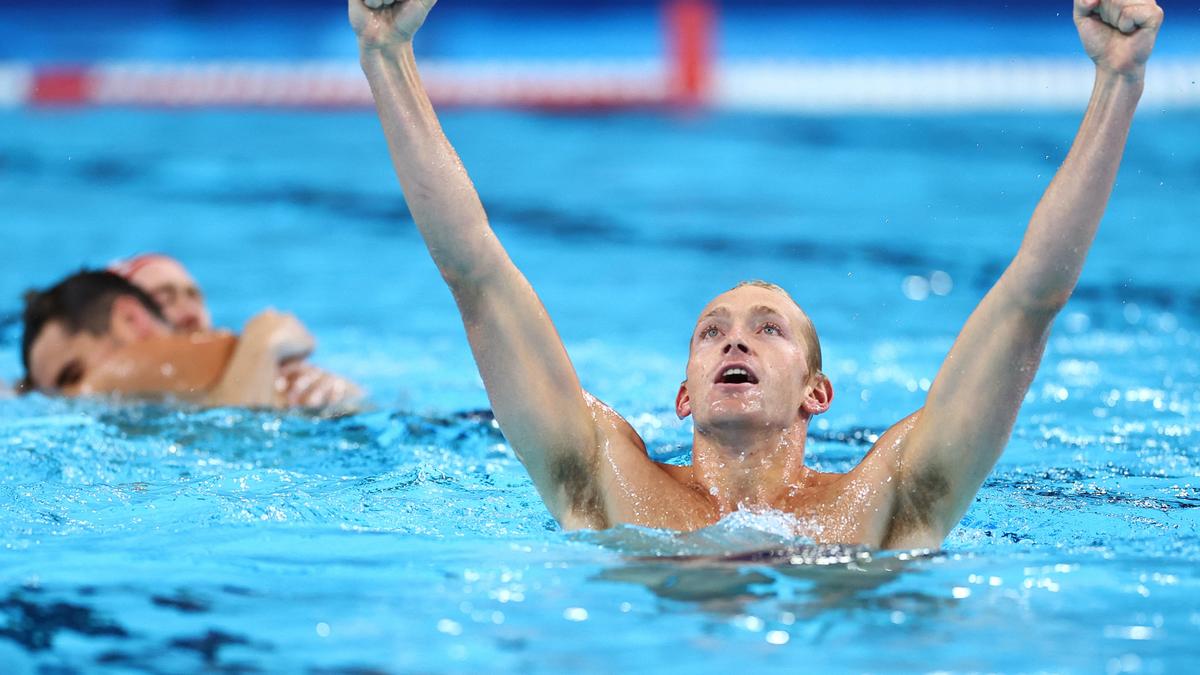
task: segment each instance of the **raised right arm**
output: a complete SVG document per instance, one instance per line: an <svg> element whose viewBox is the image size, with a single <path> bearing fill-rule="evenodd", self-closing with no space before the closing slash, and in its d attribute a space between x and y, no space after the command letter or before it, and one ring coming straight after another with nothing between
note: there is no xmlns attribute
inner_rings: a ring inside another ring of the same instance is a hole
<svg viewBox="0 0 1200 675"><path fill-rule="evenodd" d="M430 253L455 298L494 412L505 436L529 472L552 514L566 527L604 527L606 515L595 507L599 434L588 403L562 342L532 287L509 258L492 229L477 194L461 162L443 132L418 75L411 40L436 0L350 0L350 20L358 37L362 67L371 86L397 176L414 219Z"/></svg>

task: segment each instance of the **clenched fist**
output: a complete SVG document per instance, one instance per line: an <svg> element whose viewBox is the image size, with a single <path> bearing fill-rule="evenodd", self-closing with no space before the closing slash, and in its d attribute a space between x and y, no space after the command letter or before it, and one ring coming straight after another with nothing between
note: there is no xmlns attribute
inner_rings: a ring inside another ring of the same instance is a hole
<svg viewBox="0 0 1200 675"><path fill-rule="evenodd" d="M1075 0L1074 18L1086 51L1098 67L1126 77L1141 78L1144 74L1145 65L1151 54L1163 17L1163 11L1154 0Z"/></svg>
<svg viewBox="0 0 1200 675"><path fill-rule="evenodd" d="M437 0L349 0L349 14L350 22L359 39L361 47L377 48L411 42L416 32L423 24L429 12Z"/></svg>

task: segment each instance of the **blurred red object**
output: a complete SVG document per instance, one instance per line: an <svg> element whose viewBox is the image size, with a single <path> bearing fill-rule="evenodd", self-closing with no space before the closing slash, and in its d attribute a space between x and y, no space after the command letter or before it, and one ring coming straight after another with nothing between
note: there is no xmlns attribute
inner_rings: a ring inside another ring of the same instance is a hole
<svg viewBox="0 0 1200 675"><path fill-rule="evenodd" d="M714 3L710 0L668 0L666 7L666 19L671 61L675 69L673 87L678 102L687 105L699 105L707 99L713 64L714 33L717 20Z"/></svg>

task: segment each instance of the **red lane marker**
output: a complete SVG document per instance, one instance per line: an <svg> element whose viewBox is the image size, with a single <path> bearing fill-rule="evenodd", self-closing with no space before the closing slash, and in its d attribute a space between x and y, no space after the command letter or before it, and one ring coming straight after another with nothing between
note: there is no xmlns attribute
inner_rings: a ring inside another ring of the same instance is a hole
<svg viewBox="0 0 1200 675"><path fill-rule="evenodd" d="M714 42L713 36L717 19L713 0L669 0L666 7L667 26L672 59L675 96L680 103L687 105L699 105L707 101L711 78Z"/></svg>
<svg viewBox="0 0 1200 675"><path fill-rule="evenodd" d="M154 63L129 66L102 64L34 69L26 103L39 106L258 107L342 107L371 106L370 94L364 81L335 72L325 73L274 65L214 64L197 68ZM625 107L645 107L700 99L694 95L685 98L676 92L673 76L669 84L654 76L635 73L630 76L591 77L575 80L551 73L543 78L538 69L508 74L489 74L483 65L478 73L467 72L465 77L429 78L429 93L436 102L458 106L508 106L559 110L614 109Z"/></svg>
<svg viewBox="0 0 1200 675"><path fill-rule="evenodd" d="M30 103L45 105L81 105L89 102L91 94L90 78L86 70L81 68L51 68L34 72L30 98Z"/></svg>

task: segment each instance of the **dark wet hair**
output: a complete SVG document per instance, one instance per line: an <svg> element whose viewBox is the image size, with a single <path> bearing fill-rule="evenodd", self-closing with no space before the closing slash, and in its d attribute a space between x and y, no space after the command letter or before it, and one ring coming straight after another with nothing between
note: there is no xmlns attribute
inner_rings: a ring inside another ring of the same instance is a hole
<svg viewBox="0 0 1200 675"><path fill-rule="evenodd" d="M43 291L32 290L25 295L25 306L23 315L22 362L25 372L24 380L18 385L18 391L26 392L34 389L30 373L30 352L34 343L49 322L62 321L67 332L73 336L83 330L100 337L110 330L110 314L113 303L118 297L133 296L155 317L163 320L162 310L149 294L118 275L107 271L85 269L68 277L52 287Z"/></svg>

